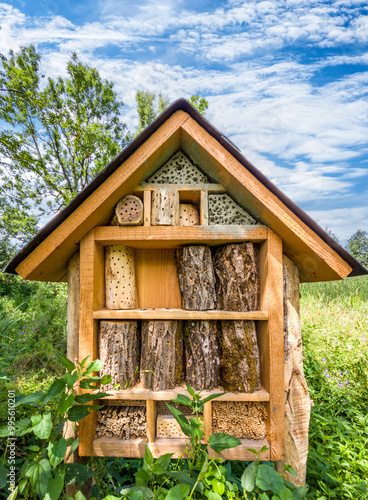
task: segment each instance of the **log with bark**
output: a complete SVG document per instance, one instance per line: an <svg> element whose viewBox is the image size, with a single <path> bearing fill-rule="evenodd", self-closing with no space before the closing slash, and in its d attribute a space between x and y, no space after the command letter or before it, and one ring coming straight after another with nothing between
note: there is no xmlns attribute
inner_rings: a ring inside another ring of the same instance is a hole
<svg viewBox="0 0 368 500"><path fill-rule="evenodd" d="M104 364L104 365L99 375L109 374L112 378L112 383L103 388L110 391L115 384L119 383L122 390L127 382L132 387L138 380L138 375L136 372L140 365L140 351L138 327L138 323L134 321L115 320L117 321L101 321L99 333L99 358Z"/></svg>
<svg viewBox="0 0 368 500"><path fill-rule="evenodd" d="M142 328L141 370L141 380L143 387L157 391L174 388L177 385L181 384L183 380L183 341L181 321L142 321Z"/></svg>

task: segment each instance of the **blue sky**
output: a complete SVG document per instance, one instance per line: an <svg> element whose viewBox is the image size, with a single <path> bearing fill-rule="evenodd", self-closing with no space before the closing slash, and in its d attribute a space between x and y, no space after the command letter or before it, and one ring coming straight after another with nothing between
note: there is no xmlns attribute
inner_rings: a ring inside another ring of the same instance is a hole
<svg viewBox="0 0 368 500"><path fill-rule="evenodd" d="M124 102L125 119L131 129L137 127L134 94L139 89L164 93L170 100L198 93L209 100L208 119L234 142L248 159L324 227L328 226L343 242L358 229L368 230L368 8L366 1L352 0L321 1L307 0L223 1L155 0L133 1L101 0L94 1L62 0L14 0L0 3L0 50L5 53L10 49L17 50L20 45L35 44L42 56L42 70L48 76L65 75L65 65L73 51L77 52L81 61L99 69L102 76L113 81L117 92Z"/></svg>

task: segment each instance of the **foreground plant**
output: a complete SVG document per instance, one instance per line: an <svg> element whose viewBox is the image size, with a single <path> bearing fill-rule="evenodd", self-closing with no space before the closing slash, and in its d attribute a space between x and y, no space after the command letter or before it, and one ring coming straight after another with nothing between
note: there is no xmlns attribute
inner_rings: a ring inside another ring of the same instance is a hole
<svg viewBox="0 0 368 500"><path fill-rule="evenodd" d="M79 486L83 485L94 473L87 465L72 463L64 463L64 457L70 457L78 447L79 439L70 438L66 439L63 434L67 421L75 423L79 422L93 410L101 407L89 403L108 394L99 391L95 384L106 384L111 383L111 376L107 375L102 377L94 376L92 372L98 372L103 366L102 362L98 360L93 361L87 365L88 357L76 365L66 358L59 356L60 361L66 369L66 374L61 378L55 380L47 392L38 391L26 396L18 396L14 407L26 407L31 416L18 421L12 426L0 429L0 437L20 437L30 434L26 450L28 454L22 465L17 483L18 485L9 498L14 499L18 496L29 498L36 495L41 499L50 500L56 500L62 495L65 485L75 482ZM82 389L94 390L93 394L77 395L76 389L77 385ZM3 477L8 471L6 467L2 466L0 472Z"/></svg>

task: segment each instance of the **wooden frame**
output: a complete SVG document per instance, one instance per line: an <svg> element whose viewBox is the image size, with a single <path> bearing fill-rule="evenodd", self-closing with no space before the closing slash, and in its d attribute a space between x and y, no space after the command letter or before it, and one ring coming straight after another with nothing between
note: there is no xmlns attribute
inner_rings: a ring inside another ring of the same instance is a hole
<svg viewBox="0 0 368 500"><path fill-rule="evenodd" d="M284 448L284 433L283 330L282 240L271 230L262 226L238 226L234 232L234 227L143 227L126 228L118 227L97 227L88 233L81 242L80 251L81 270L80 275L80 317L79 356L80 360L93 352L93 358L97 358L97 332L99 319L185 319L189 316L204 319L257 319L263 389L250 393L227 394L218 399L225 401L264 401L268 409L267 440L243 440L239 447L224 452L223 456L229 459L252 460L255 456L247 448L253 448L260 451L264 445L271 448L260 457L264 460L279 460L283 458ZM261 311L240 312L218 311L185 311L180 309L108 310L104 309L104 246L112 244L127 244L136 248L174 248L190 242L216 245L234 242L251 241L260 244ZM173 399L178 393L186 394L185 388L156 392L134 388L126 391L114 391L107 399L110 403L114 400L146 400L147 410L147 439L123 440L102 437L94 439L97 415L92 414L80 423L80 455L140 457L144 455L144 446L146 442L155 457L171 452L183 453L187 444L181 440L155 437L156 401ZM210 437L212 424L211 404L207 404L204 415L205 438ZM204 396L212 392L205 391Z"/></svg>

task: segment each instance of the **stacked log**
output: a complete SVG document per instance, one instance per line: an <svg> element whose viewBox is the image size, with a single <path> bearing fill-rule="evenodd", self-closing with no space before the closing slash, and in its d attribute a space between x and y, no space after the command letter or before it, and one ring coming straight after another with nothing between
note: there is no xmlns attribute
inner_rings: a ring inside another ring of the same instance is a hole
<svg viewBox="0 0 368 500"><path fill-rule="evenodd" d="M146 406L107 406L97 411L97 420L96 437L117 437L124 440L133 439L140 437L146 437L147 428L146 411Z"/></svg>
<svg viewBox="0 0 368 500"><path fill-rule="evenodd" d="M213 433L223 433L230 434L238 438L259 440L266 438L266 423L267 413L264 403L260 402L234 402L212 402L212 429Z"/></svg>

